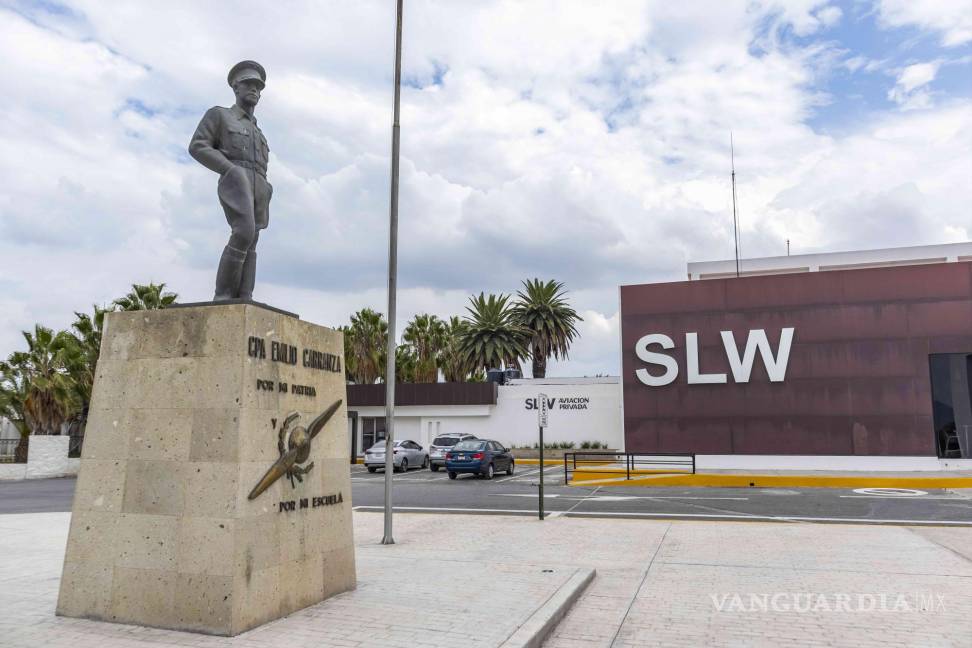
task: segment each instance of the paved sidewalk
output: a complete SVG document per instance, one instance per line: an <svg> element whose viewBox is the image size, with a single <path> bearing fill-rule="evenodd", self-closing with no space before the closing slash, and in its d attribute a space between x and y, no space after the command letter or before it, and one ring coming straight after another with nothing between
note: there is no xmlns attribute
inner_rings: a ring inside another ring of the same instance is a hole
<svg viewBox="0 0 972 648"><path fill-rule="evenodd" d="M489 551L477 551L468 530L488 536L504 529L505 518L469 518L467 533L453 527L463 526L464 519L436 516L420 519L399 516L401 543L382 547L382 515L355 514L358 588L232 638L57 617L54 613L70 513L0 514L0 647L116 648L138 646L170 646L262 648L288 648L346 646L413 647L498 646L509 640L511 646L538 628L536 612L549 613L548 601L572 587L583 587L575 581L588 570L531 560L504 561ZM452 546L452 537L463 538L472 551ZM429 530L440 542L428 542Z"/></svg>
<svg viewBox="0 0 972 648"><path fill-rule="evenodd" d="M899 647L972 646L972 529L964 528L807 524L656 522L632 521L630 528L619 521L613 532L641 538L641 553L615 569L599 565L597 578L543 646L550 648L613 646L848 646Z"/></svg>
<svg viewBox="0 0 972 648"><path fill-rule="evenodd" d="M525 517L397 514L395 547L381 547L382 515L358 512L355 521L360 588L232 639L57 618L53 614L69 514L0 515L0 646L85 648L127 646L241 646L248 648L348 646L436 646L497 645L579 566L596 569L598 575L544 645L556 648L583 646L881 646L972 646L972 529L964 528L583 519L559 517L542 522ZM861 603L874 599L873 612Z"/></svg>

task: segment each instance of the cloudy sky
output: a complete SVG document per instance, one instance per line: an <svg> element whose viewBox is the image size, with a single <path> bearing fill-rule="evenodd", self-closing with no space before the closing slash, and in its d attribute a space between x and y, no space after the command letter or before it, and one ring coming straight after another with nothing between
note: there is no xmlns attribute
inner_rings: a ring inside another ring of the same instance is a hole
<svg viewBox="0 0 972 648"><path fill-rule="evenodd" d="M794 253L964 241L972 238L972 4L969 0L779 1L406 0L402 116L399 329L413 313L462 314L470 293L515 291L528 276L564 280L585 320L569 361L550 364L549 375L617 374L617 285L685 279L686 262L732 257L729 133L735 142L743 257L784 254L788 238ZM384 310L395 15L393 1L167 2L0 0L0 49L6 90L0 116L0 356L20 347L19 331L37 322L64 328L78 311L121 295L132 282L165 281L185 302L211 299L215 265L229 231L215 196L216 176L189 158L185 146L205 109L234 100L224 78L231 64L250 57L266 65L269 81L256 115L270 143L271 226L261 237L257 298L326 325L340 325L361 306Z"/></svg>

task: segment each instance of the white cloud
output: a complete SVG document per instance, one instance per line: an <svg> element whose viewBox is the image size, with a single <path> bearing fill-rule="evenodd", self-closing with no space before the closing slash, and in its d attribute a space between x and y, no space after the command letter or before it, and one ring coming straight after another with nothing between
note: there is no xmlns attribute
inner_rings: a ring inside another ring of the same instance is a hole
<svg viewBox="0 0 972 648"><path fill-rule="evenodd" d="M914 26L939 32L944 46L957 46L972 41L972 4L966 0L879 0L879 16L883 23L891 27Z"/></svg>
<svg viewBox="0 0 972 648"><path fill-rule="evenodd" d="M832 27L838 23L843 16L843 12L838 6L830 5L819 10L815 15L824 27Z"/></svg>
<svg viewBox="0 0 972 648"><path fill-rule="evenodd" d="M481 291L514 292L527 276L564 280L584 321L568 362L551 362L551 375L617 372L617 284L685 278L685 261L730 257L732 249L728 140L734 133L744 255L779 254L787 237L801 250L935 242L969 235L970 102L944 98L927 110L874 116L866 125L838 138L815 133L806 123L819 101L815 84L829 65L878 66L872 59L839 58L826 40L799 47L780 39L783 28L810 35L843 19L838 8L816 0L795 2L711 3L633 2L410 2L406 6L401 185L399 329L414 312L463 315L468 296ZM0 125L0 287L0 356L20 345L18 330L39 321L65 327L73 312L121 295L131 282L165 281L186 300L209 299L216 260L228 232L215 196L215 176L185 155L188 139L206 107L231 101L225 70L238 59L255 58L266 65L270 78L257 114L271 145L271 227L261 235L257 297L324 324L338 324L363 305L385 310L393 18L388 2L291 3L285 11L273 5L180 2L123 4L78 0L74 14L50 15L39 9L0 10L0 53L7 62L8 101ZM902 105L917 101L935 75L921 68L898 71Z"/></svg>
<svg viewBox="0 0 972 648"><path fill-rule="evenodd" d="M898 71L896 82L894 86L888 93L888 98L898 104L904 109L910 109L929 108L932 103L930 91L925 87L934 80L941 65L940 61L926 62L909 65Z"/></svg>

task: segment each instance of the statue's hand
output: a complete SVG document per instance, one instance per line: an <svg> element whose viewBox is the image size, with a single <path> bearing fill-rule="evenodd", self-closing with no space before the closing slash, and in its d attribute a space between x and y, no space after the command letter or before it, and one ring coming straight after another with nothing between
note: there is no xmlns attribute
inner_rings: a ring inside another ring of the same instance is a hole
<svg viewBox="0 0 972 648"><path fill-rule="evenodd" d="M235 173L238 174L245 174L245 169L242 167L234 164L225 170L221 176L221 179Z"/></svg>

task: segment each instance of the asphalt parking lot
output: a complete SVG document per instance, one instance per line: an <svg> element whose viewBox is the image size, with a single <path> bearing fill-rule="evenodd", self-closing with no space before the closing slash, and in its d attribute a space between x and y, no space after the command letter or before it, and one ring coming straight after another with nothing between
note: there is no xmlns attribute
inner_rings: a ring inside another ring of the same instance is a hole
<svg viewBox="0 0 972 648"><path fill-rule="evenodd" d="M972 495L943 490L845 489L694 488L596 487L564 486L562 466L551 466L544 470L544 506L547 514L577 517L618 517L660 519L694 519L770 521L849 522L896 524L937 524L951 526L972 526ZM479 513L537 515L540 466L518 466L514 476L500 475L489 481L473 475L462 475L450 481L445 471L414 470L394 474L393 506L400 512ZM352 493L355 510L380 510L384 503L384 473L367 473L363 466L352 466Z"/></svg>
<svg viewBox="0 0 972 648"><path fill-rule="evenodd" d="M918 491L882 489L844 489L696 488L592 487L564 486L562 466L552 466L545 469L545 508L547 515L577 517L802 522L849 522L879 524L926 524L948 526L972 526L972 494L940 490ZM488 481L473 475L462 475L450 481L445 471L416 470L394 474L393 504L397 512L498 514L537 516L540 466L518 466L514 476L499 475ZM16 513L71 511L75 478L0 482L0 513ZM384 472L368 473L362 465L352 465L351 469L352 501L356 510L371 511L382 510L384 503Z"/></svg>

